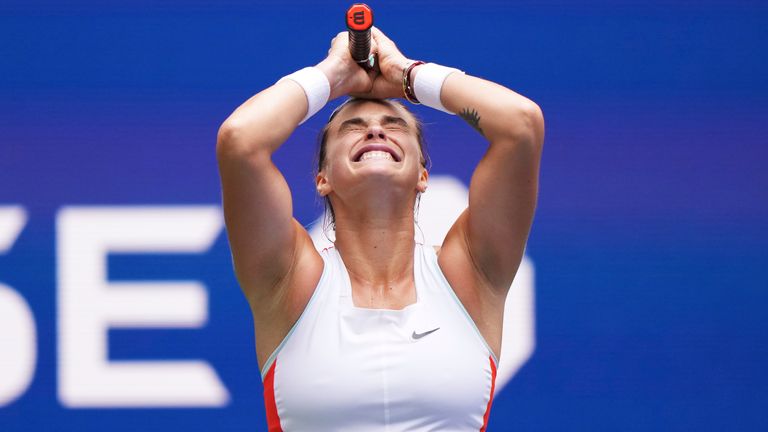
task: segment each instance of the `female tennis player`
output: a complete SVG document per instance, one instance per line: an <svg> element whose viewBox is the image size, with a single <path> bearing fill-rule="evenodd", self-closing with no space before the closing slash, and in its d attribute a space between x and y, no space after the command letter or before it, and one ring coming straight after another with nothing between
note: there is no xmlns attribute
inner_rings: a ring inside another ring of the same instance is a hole
<svg viewBox="0 0 768 432"><path fill-rule="evenodd" d="M254 319L258 362L261 366L269 431L484 431L487 426L501 341L505 298L520 263L535 211L544 129L541 111L535 103L500 85L437 64L409 61L389 38L374 27L371 50L377 54L380 71L365 71L350 57L346 32L333 39L327 57L320 63L287 76L243 103L220 127L217 146L227 229L237 277L250 305ZM402 104L389 98L401 98L462 116L489 144L471 179L468 208L460 215L439 248L414 242L414 209L419 195L428 189L428 173L420 123ZM292 192L271 158L297 127L331 99L352 96L333 115L323 130L316 184L317 194L326 198L335 228L335 246L318 253L305 228L292 217Z"/></svg>

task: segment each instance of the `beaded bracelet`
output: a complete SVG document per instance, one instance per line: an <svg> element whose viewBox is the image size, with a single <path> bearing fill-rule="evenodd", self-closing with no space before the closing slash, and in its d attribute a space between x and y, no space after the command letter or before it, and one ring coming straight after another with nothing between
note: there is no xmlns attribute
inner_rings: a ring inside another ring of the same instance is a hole
<svg viewBox="0 0 768 432"><path fill-rule="evenodd" d="M403 92L406 99L410 102L414 104L421 104L415 95L413 87L411 81L410 72L417 66L426 63L422 61L410 61L407 65L403 70L403 74L402 78L403 84Z"/></svg>

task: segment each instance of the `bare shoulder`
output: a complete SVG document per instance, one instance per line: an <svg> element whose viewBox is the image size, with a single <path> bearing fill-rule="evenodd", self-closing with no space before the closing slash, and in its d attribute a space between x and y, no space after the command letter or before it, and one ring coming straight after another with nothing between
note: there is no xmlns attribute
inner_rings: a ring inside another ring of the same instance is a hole
<svg viewBox="0 0 768 432"><path fill-rule="evenodd" d="M491 287L486 278L482 275L473 261L469 248L466 242L466 235L464 231L466 220L466 212L460 216L447 235L443 244L439 249L438 264L446 279L488 344L498 357L500 353L505 293Z"/></svg>
<svg viewBox="0 0 768 432"><path fill-rule="evenodd" d="M481 280L477 277L477 273L464 247L449 234L443 245L436 248L438 264L442 272L470 315L476 315L471 311L476 310L480 314L479 307L481 306L479 300L482 293L480 286Z"/></svg>
<svg viewBox="0 0 768 432"><path fill-rule="evenodd" d="M293 325L305 308L321 277L324 267L324 262L320 254L316 249L310 236L302 227L298 237L299 244L291 268L286 276L285 282L278 291L283 291L276 300L283 303L282 308L285 318Z"/></svg>
<svg viewBox="0 0 768 432"><path fill-rule="evenodd" d="M324 270L324 262L305 229L301 228L297 239L298 243L290 268L282 281L272 290L262 295L253 296L248 299L253 316L256 339L257 357L261 366L283 340L304 311L315 290Z"/></svg>

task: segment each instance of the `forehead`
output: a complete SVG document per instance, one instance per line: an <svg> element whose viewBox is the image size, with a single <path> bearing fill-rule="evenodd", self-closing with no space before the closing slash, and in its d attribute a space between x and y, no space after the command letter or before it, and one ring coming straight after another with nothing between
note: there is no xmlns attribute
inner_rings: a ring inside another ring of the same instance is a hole
<svg viewBox="0 0 768 432"><path fill-rule="evenodd" d="M411 127L415 122L414 117L406 110L397 104L391 103L385 100L379 101L357 101L353 102L348 105L343 107L330 124L331 128L336 127L343 122L352 118L361 118L365 120L369 118L375 119L375 118L386 115L391 116L402 117Z"/></svg>

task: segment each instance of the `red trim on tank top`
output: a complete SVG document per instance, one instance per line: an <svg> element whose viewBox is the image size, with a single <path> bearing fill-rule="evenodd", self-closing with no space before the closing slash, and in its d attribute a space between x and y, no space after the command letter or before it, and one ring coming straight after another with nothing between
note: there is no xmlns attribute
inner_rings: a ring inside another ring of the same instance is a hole
<svg viewBox="0 0 768 432"><path fill-rule="evenodd" d="M283 432L281 427L280 420L276 405L274 390L274 379L275 369L277 362L276 358L275 360L265 376L263 382L267 424L269 432Z"/></svg>
<svg viewBox="0 0 768 432"><path fill-rule="evenodd" d="M492 378L490 394L483 420L483 425L480 430L480 432L485 432L487 427L494 394L495 388L495 383L497 372L496 366L492 356L489 356L489 360L492 373Z"/></svg>

